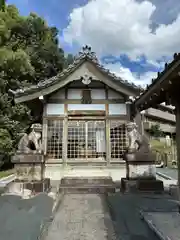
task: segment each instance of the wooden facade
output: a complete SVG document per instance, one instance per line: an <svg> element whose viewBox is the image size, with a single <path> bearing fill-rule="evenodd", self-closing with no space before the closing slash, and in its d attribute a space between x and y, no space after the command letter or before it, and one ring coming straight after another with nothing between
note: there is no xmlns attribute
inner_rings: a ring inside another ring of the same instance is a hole
<svg viewBox="0 0 180 240"><path fill-rule="evenodd" d="M80 52L72 65L56 76L28 89L19 90L14 93L16 103L25 103L31 108L32 112L38 121L42 121L43 125L43 149L46 163L69 164L83 163L88 165L95 163L106 165L117 163L123 160L123 154L127 146L126 128L125 126L131 117L131 112L129 102L129 97L138 95L140 91L138 87L125 81L117 77L101 66L93 52L86 48L83 52Z"/></svg>
<svg viewBox="0 0 180 240"><path fill-rule="evenodd" d="M79 163L84 161L88 163L95 162L104 164L108 164L112 162L118 162L122 160L124 152L127 146L126 130L125 123L130 119L128 108L129 105L126 104L126 98L119 93L103 84L99 83L99 86L95 88L89 85L89 92L91 99L91 103L85 105L82 101L83 91L86 86L77 87L69 85L59 90L46 98L46 102L44 104L43 122L44 150L47 162L68 164L75 163ZM80 80L77 81L77 86L80 85Z"/></svg>

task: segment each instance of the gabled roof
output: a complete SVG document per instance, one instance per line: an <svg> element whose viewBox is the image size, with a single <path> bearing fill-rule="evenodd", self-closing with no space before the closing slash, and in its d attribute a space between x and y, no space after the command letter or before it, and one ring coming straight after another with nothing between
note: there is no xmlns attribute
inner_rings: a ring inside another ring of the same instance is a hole
<svg viewBox="0 0 180 240"><path fill-rule="evenodd" d="M82 62L88 61L92 63L96 68L111 79L115 83L121 86L125 87L129 89L137 95L143 90L138 86L132 83L130 83L126 80L122 80L122 78L118 77L107 69L104 68L99 62L94 52L92 52L90 47L86 46L82 48L82 50L75 58L74 62L56 76L53 77L44 81L40 81L37 85L32 85L32 86L21 89L19 89L15 91L11 91L14 95L16 100L16 98L18 98L31 94L42 91L42 90L52 86L65 79L72 73L81 65L84 63Z"/></svg>

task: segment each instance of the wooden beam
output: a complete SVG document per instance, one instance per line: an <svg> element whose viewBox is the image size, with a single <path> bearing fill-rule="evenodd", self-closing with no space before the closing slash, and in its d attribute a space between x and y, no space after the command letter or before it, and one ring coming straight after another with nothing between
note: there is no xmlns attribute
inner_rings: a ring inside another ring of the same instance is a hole
<svg viewBox="0 0 180 240"><path fill-rule="evenodd" d="M95 99L93 100L92 98L92 104L112 104L121 103L125 103L125 100L123 99L109 99L111 100L103 99L99 99L95 100ZM64 99L65 100L61 99L50 99L49 98L48 103L56 103L65 104L63 103L68 104L81 104L81 99L77 100L79 99L66 99L68 100Z"/></svg>

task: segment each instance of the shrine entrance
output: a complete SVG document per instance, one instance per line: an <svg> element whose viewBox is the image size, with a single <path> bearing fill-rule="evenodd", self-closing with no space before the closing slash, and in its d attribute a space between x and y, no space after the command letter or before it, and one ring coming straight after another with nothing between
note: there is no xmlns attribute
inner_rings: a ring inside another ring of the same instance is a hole
<svg viewBox="0 0 180 240"><path fill-rule="evenodd" d="M80 160L91 161L96 160L94 161L100 160L105 161L106 159L106 138L105 121L101 120L70 120L68 121L67 152L67 160Z"/></svg>

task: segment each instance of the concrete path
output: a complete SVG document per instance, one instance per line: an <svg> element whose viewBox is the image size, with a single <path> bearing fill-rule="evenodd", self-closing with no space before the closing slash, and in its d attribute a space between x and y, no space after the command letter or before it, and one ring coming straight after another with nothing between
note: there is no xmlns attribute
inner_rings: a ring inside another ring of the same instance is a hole
<svg viewBox="0 0 180 240"><path fill-rule="evenodd" d="M108 212L105 207L104 202L100 195L92 194L66 194L63 200L58 211L57 212L53 222L52 223L44 240L93 240L95 239L100 240L111 239L111 240L115 239L112 223Z"/></svg>

